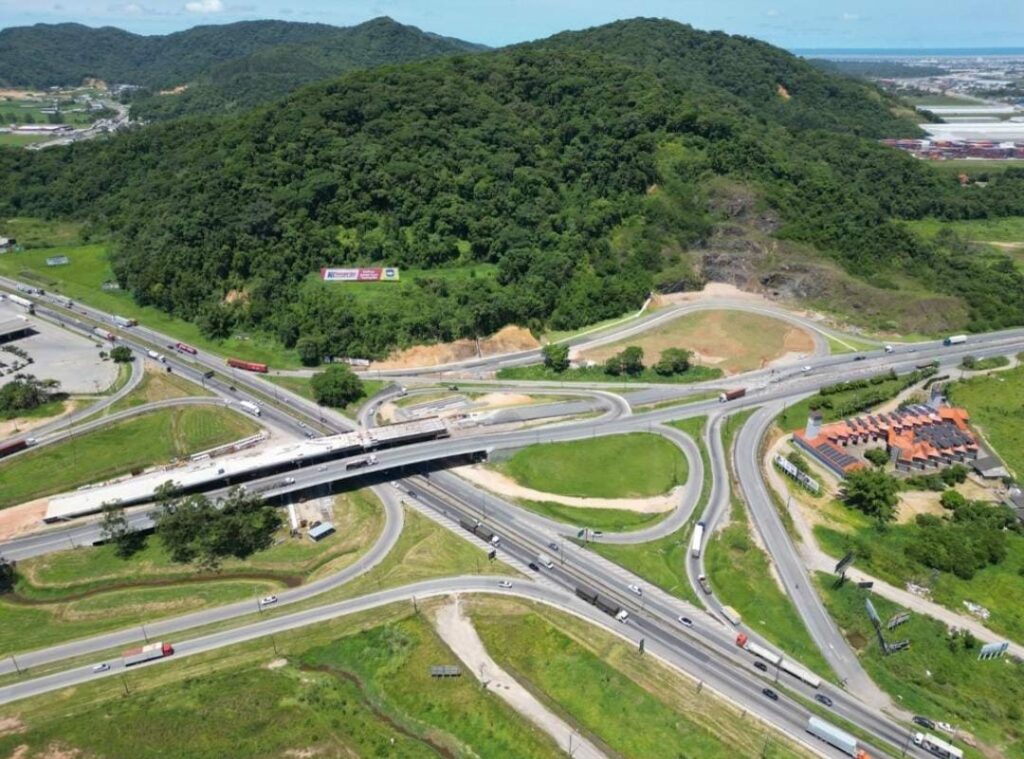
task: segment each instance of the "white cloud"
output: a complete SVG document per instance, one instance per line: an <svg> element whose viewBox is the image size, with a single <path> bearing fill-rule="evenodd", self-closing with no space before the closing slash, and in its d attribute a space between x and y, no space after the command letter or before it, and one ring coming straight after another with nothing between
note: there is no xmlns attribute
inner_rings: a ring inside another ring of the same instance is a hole
<svg viewBox="0 0 1024 759"><path fill-rule="evenodd" d="M770 9L764 13L766 14L764 15L771 17L777 17L781 14L780 13L777 9Z"/></svg>
<svg viewBox="0 0 1024 759"><path fill-rule="evenodd" d="M193 13L204 14L209 14L223 12L225 8L222 0L194 0L186 3L184 7L186 11Z"/></svg>
<svg viewBox="0 0 1024 759"><path fill-rule="evenodd" d="M860 16L857 13L845 12L839 17L844 21L854 21L859 20Z"/></svg>

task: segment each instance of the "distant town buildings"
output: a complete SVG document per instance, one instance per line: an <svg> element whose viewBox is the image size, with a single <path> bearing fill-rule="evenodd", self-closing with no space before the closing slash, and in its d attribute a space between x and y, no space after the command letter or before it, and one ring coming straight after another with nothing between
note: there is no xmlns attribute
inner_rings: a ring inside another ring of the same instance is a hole
<svg viewBox="0 0 1024 759"><path fill-rule="evenodd" d="M883 144L906 151L920 158L932 160L943 160L973 158L982 159L1024 159L1024 141L1010 141L998 142L991 140L945 139L885 139ZM1024 134L1024 124L1017 124L1018 129Z"/></svg>

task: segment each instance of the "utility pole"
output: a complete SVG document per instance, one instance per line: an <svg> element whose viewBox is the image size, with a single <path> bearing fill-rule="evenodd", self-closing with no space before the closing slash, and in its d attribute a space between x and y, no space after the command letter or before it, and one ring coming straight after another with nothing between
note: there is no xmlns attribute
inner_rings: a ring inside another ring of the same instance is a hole
<svg viewBox="0 0 1024 759"><path fill-rule="evenodd" d="M141 623L141 628L144 636L144 640L145 640L147 644L149 641L147 632L144 623Z"/></svg>
<svg viewBox="0 0 1024 759"><path fill-rule="evenodd" d="M14 655L12 653L11 658L12 662L16 670L17 674L22 674L22 671L19 666Z"/></svg>
<svg viewBox="0 0 1024 759"><path fill-rule="evenodd" d="M123 673L121 676L122 683L124 688L124 692L125 696L129 696L129 690L126 677Z"/></svg>

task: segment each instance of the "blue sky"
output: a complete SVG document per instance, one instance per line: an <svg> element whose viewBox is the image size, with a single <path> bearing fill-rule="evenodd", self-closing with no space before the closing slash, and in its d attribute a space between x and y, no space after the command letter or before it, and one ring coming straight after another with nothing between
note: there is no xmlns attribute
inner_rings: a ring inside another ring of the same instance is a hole
<svg viewBox="0 0 1024 759"><path fill-rule="evenodd" d="M432 31L494 46L543 37L565 29L577 29L635 16L666 17L701 27L757 37L787 48L940 47L1024 47L1024 0L992 0L982 5L960 0L688 0L370 0L0 0L0 27L46 22L74 21L94 26L111 25L146 34L171 32L195 25L261 18L277 18L347 26L382 15Z"/></svg>

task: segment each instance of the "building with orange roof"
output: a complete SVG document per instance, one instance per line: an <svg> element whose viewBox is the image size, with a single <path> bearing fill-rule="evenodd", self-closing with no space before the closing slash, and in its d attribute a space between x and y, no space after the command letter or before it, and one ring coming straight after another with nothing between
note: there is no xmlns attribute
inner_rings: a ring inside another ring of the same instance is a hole
<svg viewBox="0 0 1024 759"><path fill-rule="evenodd" d="M823 425L820 413L812 412L805 429L794 433L794 442L840 478L853 471L868 466L863 454L870 449L884 447L898 472L917 472L944 468L954 464L972 461L978 457L979 445L968 425L969 415L965 409L935 403L929 406L911 405L892 412L863 415Z"/></svg>

